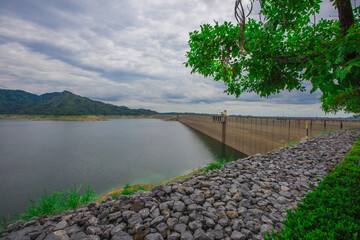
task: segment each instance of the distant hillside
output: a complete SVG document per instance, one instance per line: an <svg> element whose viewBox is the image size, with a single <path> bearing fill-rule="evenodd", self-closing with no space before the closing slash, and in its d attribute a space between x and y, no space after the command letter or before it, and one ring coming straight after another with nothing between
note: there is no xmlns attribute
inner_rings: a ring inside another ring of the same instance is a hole
<svg viewBox="0 0 360 240"><path fill-rule="evenodd" d="M76 95L68 91L48 93L39 96L20 90L10 90L0 89L0 114L23 114L46 115L143 115L158 114L155 111L143 109L130 109L124 106L117 106L96 101Z"/></svg>

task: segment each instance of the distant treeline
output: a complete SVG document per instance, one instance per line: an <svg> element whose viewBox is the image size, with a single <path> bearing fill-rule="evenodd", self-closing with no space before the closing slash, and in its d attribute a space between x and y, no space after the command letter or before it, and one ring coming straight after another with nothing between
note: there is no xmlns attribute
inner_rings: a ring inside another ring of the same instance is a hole
<svg viewBox="0 0 360 240"><path fill-rule="evenodd" d="M76 95L68 91L48 93L40 95L37 95L20 90L10 90L0 89L0 114L20 114L43 115L147 115L158 114L154 111L145 109L133 109L123 106L117 106L100 102L101 101L95 101L88 98Z"/></svg>

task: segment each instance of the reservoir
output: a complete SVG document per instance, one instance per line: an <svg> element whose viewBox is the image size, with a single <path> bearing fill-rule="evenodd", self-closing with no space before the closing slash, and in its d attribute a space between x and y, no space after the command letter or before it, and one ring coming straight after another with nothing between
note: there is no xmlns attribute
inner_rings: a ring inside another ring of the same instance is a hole
<svg viewBox="0 0 360 240"><path fill-rule="evenodd" d="M85 190L89 184L99 195L127 184L137 184L141 183L154 184L163 183L175 177L183 175L203 167L212 162L217 161L223 157L227 159L232 156L236 159L245 157L245 155L211 138L176 121L166 121L155 119L112 119L108 121L87 122L63 121L0 120L0 217L3 216L7 219L13 219L14 214L21 214L29 205L27 200L43 194L44 188L48 193L74 187L74 182Z"/></svg>

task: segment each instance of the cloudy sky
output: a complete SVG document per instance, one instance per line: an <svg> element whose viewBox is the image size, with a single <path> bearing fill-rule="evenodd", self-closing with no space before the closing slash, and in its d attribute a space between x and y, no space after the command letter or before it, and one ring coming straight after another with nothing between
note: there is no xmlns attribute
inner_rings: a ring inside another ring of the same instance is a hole
<svg viewBox="0 0 360 240"><path fill-rule="evenodd" d="M264 99L252 94L243 95L238 99L223 93L225 88L223 83L191 73L183 64L186 60L185 55L188 50L188 33L198 29L201 24L227 21L235 21L233 14L234 0L119 0L0 0L0 88L9 89L19 89L38 94L49 92L68 90L76 94L116 105L123 105L132 108L147 108L161 112L183 112L218 113L225 109L231 114L271 116L326 116L320 109L319 92L314 94L294 92L287 92ZM329 3L324 3L319 17L332 18L337 17L337 13ZM337 117L350 116L339 112Z"/></svg>

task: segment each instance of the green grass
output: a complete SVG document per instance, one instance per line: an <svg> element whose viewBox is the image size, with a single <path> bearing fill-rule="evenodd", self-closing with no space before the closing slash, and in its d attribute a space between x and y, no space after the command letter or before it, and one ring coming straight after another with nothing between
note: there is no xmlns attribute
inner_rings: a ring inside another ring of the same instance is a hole
<svg viewBox="0 0 360 240"><path fill-rule="evenodd" d="M145 191L146 191L146 188L143 186L139 186L135 187L128 184L127 183L121 192L116 192L110 195L114 200L117 196L122 195L129 195L140 190Z"/></svg>
<svg viewBox="0 0 360 240"><path fill-rule="evenodd" d="M204 167L206 174L209 170L220 169L225 163L234 161L233 157L231 157L227 160L224 158L223 158L220 160L216 162L213 162L209 164L205 167Z"/></svg>
<svg viewBox="0 0 360 240"><path fill-rule="evenodd" d="M292 146L296 145L300 143L300 141L298 141L290 142L292 141L288 142L283 146L281 147L283 148Z"/></svg>
<svg viewBox="0 0 360 240"><path fill-rule="evenodd" d="M284 223L284 227L279 234L269 233L265 237L266 240L272 239L276 240L295 239L313 240L314 239L342 239L351 240L360 239L360 166L358 166L360 153L360 137L348 155L341 164L335 166L331 173L325 175L324 180L319 183L318 187L304 197L295 210L287 210L287 215Z"/></svg>
<svg viewBox="0 0 360 240"><path fill-rule="evenodd" d="M40 196L36 194L37 198L33 200L29 199L30 206L25 212L24 214L18 215L18 219L28 220L35 216L50 215L55 215L67 210L74 209L82 205L95 201L98 195L88 186L87 190L81 195L80 193L81 185L78 188L75 183L73 191L68 188L60 192L56 192L49 194L44 189L44 193Z"/></svg>
<svg viewBox="0 0 360 240"><path fill-rule="evenodd" d="M5 232L9 223L9 221L8 223L4 217L1 217L0 224L0 237L3 237L3 232Z"/></svg>
<svg viewBox="0 0 360 240"><path fill-rule="evenodd" d="M325 135L336 131L338 130L333 130L331 131L326 131L320 134L320 136Z"/></svg>

